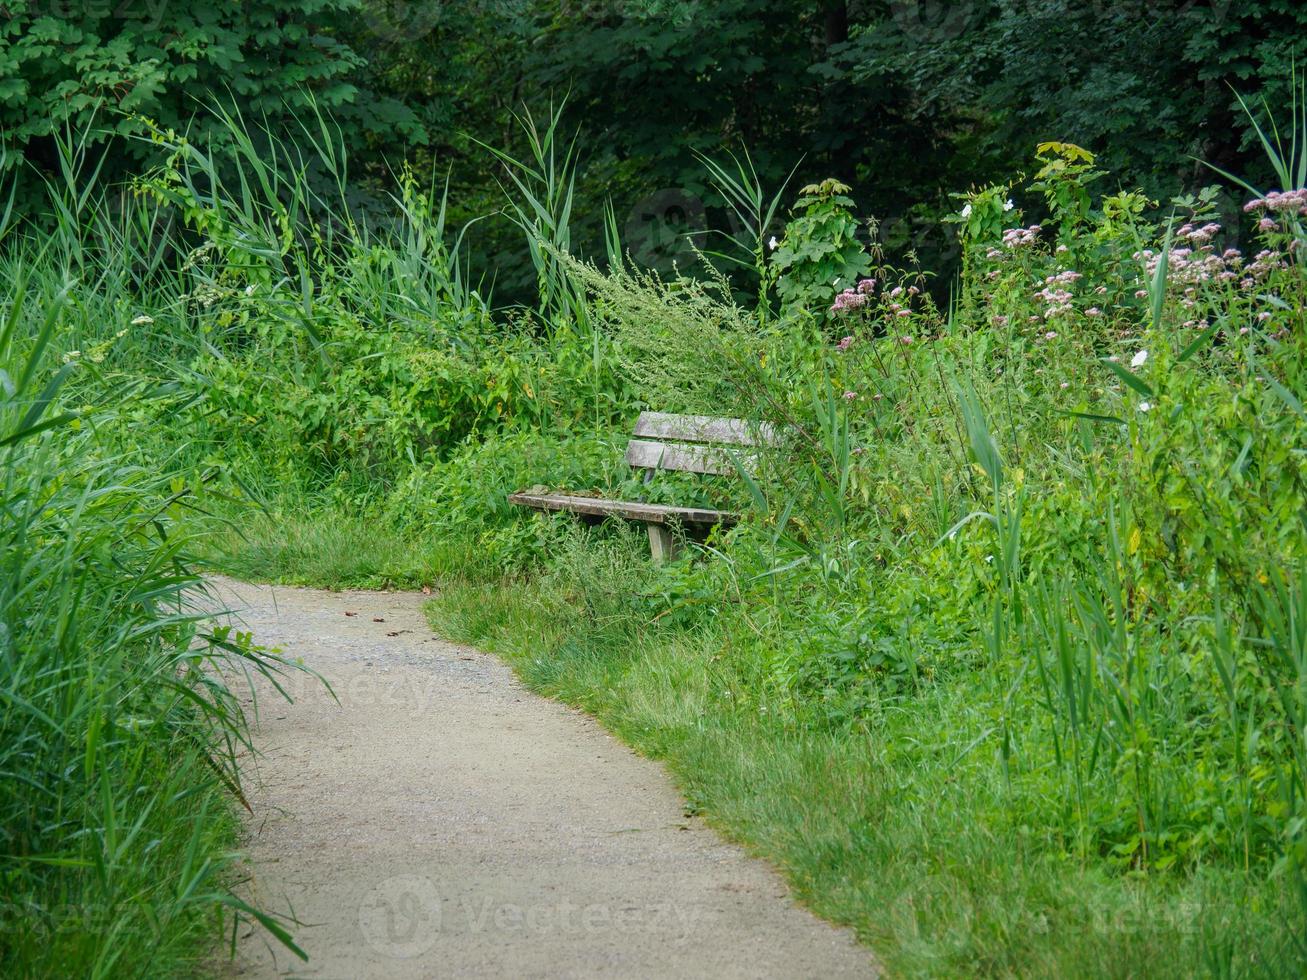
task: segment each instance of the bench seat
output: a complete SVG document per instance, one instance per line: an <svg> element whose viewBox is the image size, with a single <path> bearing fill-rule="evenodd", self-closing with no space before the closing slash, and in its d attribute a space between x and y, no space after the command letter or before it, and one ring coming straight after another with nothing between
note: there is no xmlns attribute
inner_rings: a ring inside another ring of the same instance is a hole
<svg viewBox="0 0 1307 980"><path fill-rule="evenodd" d="M709 509L675 506L552 493L518 492L507 498L512 504L548 511L564 511L603 517L616 517L648 524L675 524L705 526L734 526L739 520L739 514Z"/></svg>
<svg viewBox="0 0 1307 980"><path fill-rule="evenodd" d="M625 462L634 470L643 471L646 484L659 472L681 472L705 475L728 475L757 464L759 449L778 445L777 433L767 422L752 426L740 419L644 412L639 417L625 454ZM712 509L616 500L554 492L542 485L508 495L510 503L543 511L570 512L590 518L617 518L645 524L648 534L651 552L656 563L676 556L679 546L674 531L694 528L697 534L714 526L731 527L740 522L740 514Z"/></svg>

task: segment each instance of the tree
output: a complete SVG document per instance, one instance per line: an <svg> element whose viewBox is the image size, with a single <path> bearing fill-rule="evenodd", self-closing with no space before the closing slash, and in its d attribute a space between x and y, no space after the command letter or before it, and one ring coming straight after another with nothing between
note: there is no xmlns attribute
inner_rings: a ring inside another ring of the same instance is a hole
<svg viewBox="0 0 1307 980"><path fill-rule="evenodd" d="M358 0L246 0L240 3L200 0L182 5L153 0L36 0L6 9L7 19L0 27L0 128L7 142L39 164L51 164L52 136L64 127L100 139L143 131L145 118L188 133L198 142L221 137L221 130L208 110L215 102L229 103L249 118L285 124L313 103L342 117L360 135L401 132L414 139L423 136L411 112L393 99L360 107L361 91L351 78L363 60L338 34L347 13L357 12ZM128 167L145 152L144 146L121 140L121 157Z"/></svg>

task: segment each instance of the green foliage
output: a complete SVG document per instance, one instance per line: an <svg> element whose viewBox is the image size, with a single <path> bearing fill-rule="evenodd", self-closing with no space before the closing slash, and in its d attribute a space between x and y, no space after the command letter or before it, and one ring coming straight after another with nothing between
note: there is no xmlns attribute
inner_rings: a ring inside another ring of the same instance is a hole
<svg viewBox="0 0 1307 980"><path fill-rule="evenodd" d="M1041 165L1030 188L1040 192L1045 198L1049 212L1063 235L1072 238L1089 217L1091 202L1090 184L1105 174L1094 169L1094 155L1073 143L1045 142L1037 147L1038 160ZM997 236L991 232L991 239Z"/></svg>
<svg viewBox="0 0 1307 980"><path fill-rule="evenodd" d="M81 133L99 131L102 136L144 133L146 119L188 133L199 146L227 136L227 130L211 106L232 103L252 120L266 120L281 129L292 128L313 104L341 111L369 133L388 135L397 130L418 136L411 113L389 100L371 98L349 79L363 61L337 33L356 14L357 0L298 0L294 3L255 2L236 5L206 2L184 5L145 2L68 5L20 4L10 11L0 34L0 129L11 146L28 147L35 161L49 166L56 162L50 139L66 129ZM135 143L123 143L122 149L139 164L143 155ZM364 99L369 105L354 117L350 107Z"/></svg>
<svg viewBox="0 0 1307 980"><path fill-rule="evenodd" d="M267 920L228 894L234 824L229 807L241 795L237 753L250 750L243 707L224 679L242 671L274 679L291 664L225 628L214 628L205 613L204 587L189 558L191 535L178 525L186 507L202 505L207 489L116 452L104 433L131 427L130 405L163 397L142 384L102 384L98 404L74 403L67 395L76 375L99 371L94 361L69 354L56 369L50 348L69 332L63 282L30 277L19 264L4 262L9 301L0 325L0 769L0 846L4 900L0 969L6 976L168 974L196 969L231 908Z"/></svg>
<svg viewBox="0 0 1307 980"><path fill-rule="evenodd" d="M565 436L531 431L511 432L489 441L470 441L459 447L447 460L413 472L388 500L388 522L395 527L420 527L441 536L466 543L470 560L452 571L508 571L534 566L547 558L554 536L547 521L539 520L507 502L508 494L535 486L584 495L620 493L629 471L621 461L622 435L592 435Z"/></svg>
<svg viewBox="0 0 1307 980"><path fill-rule="evenodd" d="M787 223L784 236L771 254L771 264L776 276L776 289L783 306L791 310L827 308L836 294L870 274L871 260L860 240L858 223L852 212L855 203L847 195L849 187L832 178L802 189L791 220Z"/></svg>

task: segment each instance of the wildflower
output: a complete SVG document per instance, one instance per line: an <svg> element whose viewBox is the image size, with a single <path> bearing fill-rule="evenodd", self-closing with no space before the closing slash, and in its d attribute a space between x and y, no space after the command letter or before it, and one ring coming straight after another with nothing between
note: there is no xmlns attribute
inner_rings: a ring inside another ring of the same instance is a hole
<svg viewBox="0 0 1307 980"><path fill-rule="evenodd" d="M1055 339L1057 336L1057 332L1051 330L1044 333L1044 339L1049 340Z"/></svg>
<svg viewBox="0 0 1307 980"><path fill-rule="evenodd" d="M1094 290L1097 295L1106 295L1108 291L1107 287L1105 285L1101 285Z"/></svg>
<svg viewBox="0 0 1307 980"><path fill-rule="evenodd" d="M857 291L862 294L870 294L874 289L877 281L873 278L866 278L858 282Z"/></svg>
<svg viewBox="0 0 1307 980"><path fill-rule="evenodd" d="M1009 248L1017 248L1036 244L1042 229L1040 225L1033 225L1028 228L1015 228L1005 230L1003 234L1003 245Z"/></svg>
<svg viewBox="0 0 1307 980"><path fill-rule="evenodd" d="M995 327L1006 327L1010 321L1007 315L995 315L992 320Z"/></svg>
<svg viewBox="0 0 1307 980"><path fill-rule="evenodd" d="M1056 247L1055 252L1056 254L1060 254L1065 253L1069 250L1067 246L1063 244L1061 244Z"/></svg>
<svg viewBox="0 0 1307 980"><path fill-rule="evenodd" d="M1064 390L1069 388L1069 382L1064 381L1060 383L1059 387Z"/></svg>
<svg viewBox="0 0 1307 980"><path fill-rule="evenodd" d="M1283 192L1275 191L1268 193L1265 197L1248 202L1244 207L1245 212L1261 211L1266 212L1278 212L1295 213L1307 216L1307 189L1297 189Z"/></svg>
<svg viewBox="0 0 1307 980"><path fill-rule="evenodd" d="M154 322L153 317L143 314L136 317L131 321L131 325L137 326L153 324Z"/></svg>
<svg viewBox="0 0 1307 980"><path fill-rule="evenodd" d="M1148 291L1145 289L1138 289L1134 294L1136 298L1143 299L1148 297Z"/></svg>
<svg viewBox="0 0 1307 980"><path fill-rule="evenodd" d="M769 249L773 251L779 246L779 242L775 235L772 235L768 242Z"/></svg>
<svg viewBox="0 0 1307 980"><path fill-rule="evenodd" d="M911 310L907 309L898 309L895 314L898 317L908 317L912 315Z"/></svg>
<svg viewBox="0 0 1307 980"><path fill-rule="evenodd" d="M1013 210L1015 206L1013 200L1010 198L1006 200L1003 208L1004 212L1009 212Z"/></svg>
<svg viewBox="0 0 1307 980"><path fill-rule="evenodd" d="M1263 322L1270 319L1272 315L1269 311L1262 311L1257 314L1258 321Z"/></svg>
<svg viewBox="0 0 1307 980"><path fill-rule="evenodd" d="M1139 350L1132 358L1130 364L1131 368L1139 368L1147 361L1148 355L1147 350Z"/></svg>
<svg viewBox="0 0 1307 980"><path fill-rule="evenodd" d="M961 213L961 217L964 219L968 219L972 213L972 205L969 203L962 208Z"/></svg>
<svg viewBox="0 0 1307 980"><path fill-rule="evenodd" d="M853 400L857 398L856 392L850 390L843 392L843 398L846 400Z"/></svg>
<svg viewBox="0 0 1307 980"><path fill-rule="evenodd" d="M851 289L846 289L837 295L830 309L831 313L839 313L860 308L866 305L868 298L867 294L856 292Z"/></svg>
<svg viewBox="0 0 1307 980"><path fill-rule="evenodd" d="M900 337L900 343L906 345L910 345L914 342L914 338L910 335L904 335Z"/></svg>
<svg viewBox="0 0 1307 980"><path fill-rule="evenodd" d="M835 345L840 352L847 351L854 341L854 337L850 335L844 337Z"/></svg>
<svg viewBox="0 0 1307 980"><path fill-rule="evenodd" d="M1090 307L1085 311L1087 316L1092 317L1096 317L1101 316L1102 312L1098 307Z"/></svg>
<svg viewBox="0 0 1307 980"><path fill-rule="evenodd" d="M1145 413L1151 410L1152 406L1151 403L1145 400L1140 402L1138 406L1138 410Z"/></svg>

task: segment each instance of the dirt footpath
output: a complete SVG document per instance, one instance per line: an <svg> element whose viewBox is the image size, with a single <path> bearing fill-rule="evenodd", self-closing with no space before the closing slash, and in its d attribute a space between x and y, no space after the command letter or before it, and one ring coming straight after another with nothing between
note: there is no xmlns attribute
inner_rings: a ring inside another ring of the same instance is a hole
<svg viewBox="0 0 1307 980"><path fill-rule="evenodd" d="M851 937L794 905L777 873L684 814L682 801L659 764L637 757L583 714L527 692L504 664L490 656L435 639L421 612L422 595L325 592L215 581L218 594L262 643L302 660L330 680L340 703L307 678L292 678L293 706L259 688L258 758L245 764L252 814L246 846L253 863L244 893L299 920L293 936L312 958L303 964L257 927L242 927L228 976L341 978L528 977L810 977L873 975L873 959Z"/></svg>

